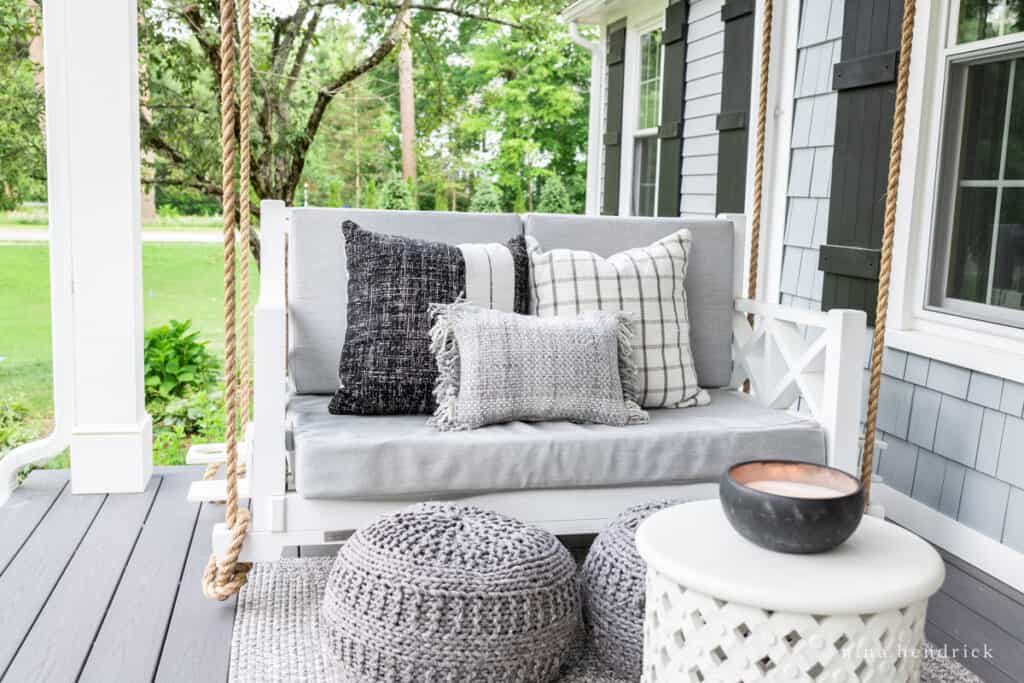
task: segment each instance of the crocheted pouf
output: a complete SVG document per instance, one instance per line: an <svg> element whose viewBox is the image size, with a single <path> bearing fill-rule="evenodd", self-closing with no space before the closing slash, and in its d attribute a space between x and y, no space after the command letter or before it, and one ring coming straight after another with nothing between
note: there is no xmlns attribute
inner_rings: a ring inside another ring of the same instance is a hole
<svg viewBox="0 0 1024 683"><path fill-rule="evenodd" d="M554 679L580 628L580 601L573 559L554 535L492 512L455 504L427 503L384 517L355 533L341 549L334 563L321 607L322 638L326 654L334 659L347 679L369 683L408 682L547 682Z"/></svg>
<svg viewBox="0 0 1024 683"><path fill-rule="evenodd" d="M657 511L686 501L678 499L658 501L629 508L595 539L585 559L581 573L581 582L585 622L593 650L602 662L622 677L639 680L642 673L643 641L643 627L645 611L645 583L646 565L635 547L635 532L642 521Z"/></svg>

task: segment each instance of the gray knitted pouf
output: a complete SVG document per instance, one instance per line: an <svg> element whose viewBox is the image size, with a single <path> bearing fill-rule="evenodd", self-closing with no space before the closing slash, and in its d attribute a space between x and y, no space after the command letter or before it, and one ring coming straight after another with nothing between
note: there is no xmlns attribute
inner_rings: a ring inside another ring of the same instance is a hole
<svg viewBox="0 0 1024 683"><path fill-rule="evenodd" d="M554 680L580 626L580 603L574 561L554 535L492 512L451 504L431 503L418 505L382 518L357 532L342 547L333 566L321 608L326 654L336 660L351 680L377 683L400 682L503 682L542 683Z"/></svg>
<svg viewBox="0 0 1024 683"><path fill-rule="evenodd" d="M642 675L643 632L646 565L639 555L635 545L635 532L642 521L652 514L664 508L686 502L682 499L658 501L629 508L595 539L582 567L581 578L585 621L594 651L604 664L623 677L638 680Z"/></svg>

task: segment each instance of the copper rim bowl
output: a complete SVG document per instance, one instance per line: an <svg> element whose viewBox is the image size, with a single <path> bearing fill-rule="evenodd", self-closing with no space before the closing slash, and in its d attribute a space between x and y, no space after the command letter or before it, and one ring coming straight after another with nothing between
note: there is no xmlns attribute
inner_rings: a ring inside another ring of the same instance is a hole
<svg viewBox="0 0 1024 683"><path fill-rule="evenodd" d="M861 481L841 470L812 463L781 460L757 460L735 464L722 477L720 483L720 498L726 516L734 529L749 541L769 550L786 553L805 554L825 552L843 544L857 528L863 516L865 496ZM757 482L765 482L807 485L835 491L835 496L809 497L769 492L749 486Z"/></svg>

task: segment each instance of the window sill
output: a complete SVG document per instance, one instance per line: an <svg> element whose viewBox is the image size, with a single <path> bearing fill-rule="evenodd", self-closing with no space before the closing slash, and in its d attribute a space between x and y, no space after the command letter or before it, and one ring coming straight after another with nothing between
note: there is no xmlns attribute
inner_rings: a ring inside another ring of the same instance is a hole
<svg viewBox="0 0 1024 683"><path fill-rule="evenodd" d="M919 320L913 329L889 329L886 334L886 346L975 371L1024 383L1024 339L1019 330L1007 329L1007 334L998 335L979 331L960 328L928 321Z"/></svg>

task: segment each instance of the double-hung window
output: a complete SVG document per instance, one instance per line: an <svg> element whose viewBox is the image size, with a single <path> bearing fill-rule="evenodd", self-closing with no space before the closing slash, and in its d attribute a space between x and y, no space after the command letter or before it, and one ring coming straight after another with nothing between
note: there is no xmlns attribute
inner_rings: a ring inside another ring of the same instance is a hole
<svg viewBox="0 0 1024 683"><path fill-rule="evenodd" d="M636 129L634 133L632 192L632 214L636 216L654 216L656 206L659 146L657 134L660 116L662 76L662 29L657 29L641 34L639 42L639 72Z"/></svg>
<svg viewBox="0 0 1024 683"><path fill-rule="evenodd" d="M946 53L947 75L941 153L940 188L927 298L928 308L993 323L1024 327L1024 7L1015 0L962 0L954 2Z"/></svg>

